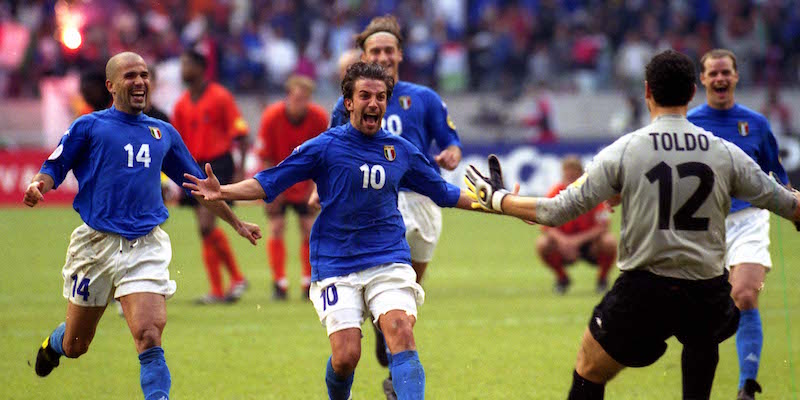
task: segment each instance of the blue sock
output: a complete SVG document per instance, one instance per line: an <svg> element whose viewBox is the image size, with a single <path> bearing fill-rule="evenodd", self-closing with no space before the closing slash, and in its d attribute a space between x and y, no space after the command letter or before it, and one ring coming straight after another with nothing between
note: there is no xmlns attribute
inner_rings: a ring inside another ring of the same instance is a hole
<svg viewBox="0 0 800 400"><path fill-rule="evenodd" d="M758 309L742 310L736 337L736 344L739 362L740 372L739 388L743 387L746 379L756 379L759 367L760 356L763 343L763 334L760 314Z"/></svg>
<svg viewBox="0 0 800 400"><path fill-rule="evenodd" d="M62 344L65 331L65 322L60 323L51 334L49 340L49 346L57 353L61 355L65 354L63 350Z"/></svg>
<svg viewBox="0 0 800 400"><path fill-rule="evenodd" d="M392 362L390 365L390 372L392 376L393 386L397 395L398 400L420 400L424 399L425 385L425 373L422 365L419 359L417 351L409 350L392 355Z"/></svg>
<svg viewBox="0 0 800 400"><path fill-rule="evenodd" d="M171 383L171 376L165 360L163 348L157 346L148 349L138 355L141 367L140 372L140 381L145 400L168 400Z"/></svg>
<svg viewBox="0 0 800 400"><path fill-rule="evenodd" d="M331 361L332 356L329 358L326 369L326 375L325 379L327 387L329 399L332 400L347 400L349 397L354 378L354 373L344 379L340 377L334 372Z"/></svg>

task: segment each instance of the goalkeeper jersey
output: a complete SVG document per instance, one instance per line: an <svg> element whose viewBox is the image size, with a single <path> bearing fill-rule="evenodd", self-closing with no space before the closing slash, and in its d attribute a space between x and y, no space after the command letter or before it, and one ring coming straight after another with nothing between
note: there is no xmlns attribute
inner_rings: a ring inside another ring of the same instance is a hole
<svg viewBox="0 0 800 400"><path fill-rule="evenodd" d="M411 143L382 129L372 136L365 136L349 123L329 130L299 146L277 166L260 172L255 177L265 191L265 200L269 202L295 183L312 178L317 186L322 209L313 226L310 238L310 258L313 282L335 276L342 276L386 263L411 263L410 250L405 238L405 225L397 207L398 191L401 185L427 196L441 207L453 207L458 201L461 189L444 181L428 162L423 154Z"/></svg>
<svg viewBox="0 0 800 400"><path fill-rule="evenodd" d="M730 209L731 195L746 201L755 206L768 209L786 218L791 218L795 200L792 193L769 176L740 148L692 124L683 115L665 115L655 118L650 125L622 137L597 154L583 177L553 199L543 199L537 203L537 219L549 225L557 225L587 211L606 199L620 193L622 197L620 238L618 264L621 270L643 269L662 276L695 280L712 278L723 274L725 246L725 218Z"/></svg>

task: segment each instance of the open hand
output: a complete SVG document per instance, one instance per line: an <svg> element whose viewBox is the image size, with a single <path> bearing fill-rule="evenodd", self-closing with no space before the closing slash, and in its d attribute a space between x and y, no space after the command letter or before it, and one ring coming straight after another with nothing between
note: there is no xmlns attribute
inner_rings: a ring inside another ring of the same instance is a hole
<svg viewBox="0 0 800 400"><path fill-rule="evenodd" d="M193 195L200 196L209 201L221 200L222 196L220 187L220 183L218 179L214 174L210 164L206 162L205 170L208 177L205 179L200 179L190 174L186 173L183 176L190 182L184 182L182 186L185 188L190 190Z"/></svg>

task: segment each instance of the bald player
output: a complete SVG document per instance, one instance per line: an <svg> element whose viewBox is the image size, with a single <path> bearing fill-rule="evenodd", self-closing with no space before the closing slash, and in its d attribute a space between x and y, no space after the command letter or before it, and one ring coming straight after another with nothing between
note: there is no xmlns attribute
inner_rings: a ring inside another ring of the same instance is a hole
<svg viewBox="0 0 800 400"><path fill-rule="evenodd" d="M603 399L605 383L626 367L643 367L654 363L666 350L666 339L674 335L682 345L683 399L709 399L718 358L718 344L736 332L740 314L733 301L725 267L725 219L731 208L731 195L794 221L800 220L800 193L789 190L770 177L740 148L689 122L686 117L688 105L696 90L694 63L683 54L668 50L654 56L646 67L645 96L652 120L650 125L622 137L599 153L585 175L556 197L547 199L510 195L484 178L471 166L467 173L477 206L551 226L560 225L618 194L622 198L622 216L618 266L622 272L612 288L595 308L583 337L576 364L569 399Z"/></svg>
<svg viewBox="0 0 800 400"><path fill-rule="evenodd" d="M176 284L170 277L168 267L172 254L169 236L159 226L168 218L168 212L163 203L160 186L160 172L165 172L174 182L184 182L183 173L202 173L176 131L170 124L144 115L150 87L148 67L142 57L126 51L111 57L106 66L106 87L113 97L112 107L77 118L63 136L58 145L24 192L24 204L33 207L43 200L43 195L61 185L68 171L72 170L80 184L73 205L84 223L73 231L62 273L64 278L63 295L69 301L65 319L39 347L35 367L37 375L45 377L58 365L61 357L76 358L87 352L101 317L110 299L119 299L135 343L141 368L141 387L146 400L169 399L171 380L161 343L161 336L166 323L166 300L176 292ZM261 235L259 226L240 221L224 202L198 199L201 203L232 226L239 234L254 244Z"/></svg>

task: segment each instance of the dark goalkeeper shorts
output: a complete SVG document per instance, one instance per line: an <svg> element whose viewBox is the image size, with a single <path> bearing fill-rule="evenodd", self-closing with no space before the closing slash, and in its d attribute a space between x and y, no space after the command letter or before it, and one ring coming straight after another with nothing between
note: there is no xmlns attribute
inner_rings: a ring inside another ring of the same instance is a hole
<svg viewBox="0 0 800 400"><path fill-rule="evenodd" d="M205 164L210 163L214 172L221 184L228 184L232 183L235 168L233 158L230 152L209 161L203 160L197 162L201 169L205 174ZM179 204L183 206L190 206L195 207L199 206L199 202L192 195L183 191L184 196L180 199ZM233 202L228 202L229 206Z"/></svg>
<svg viewBox="0 0 800 400"><path fill-rule="evenodd" d="M644 271L625 271L617 279L612 288L595 308L589 322L590 332L608 354L618 362L629 367L642 367L652 364L663 355L667 347L666 340L674 335L683 345L716 346L736 332L740 315L730 295L731 290L727 270L722 276L706 280L688 280L664 277Z"/></svg>

